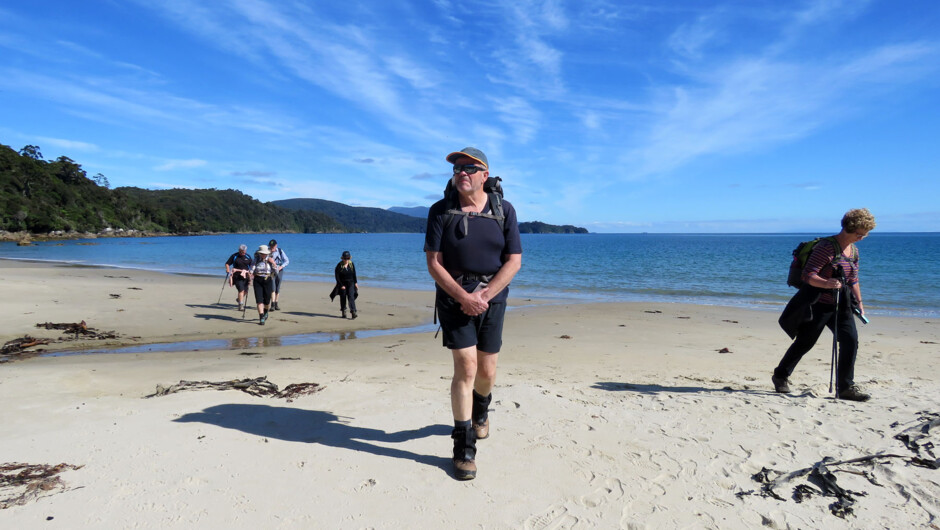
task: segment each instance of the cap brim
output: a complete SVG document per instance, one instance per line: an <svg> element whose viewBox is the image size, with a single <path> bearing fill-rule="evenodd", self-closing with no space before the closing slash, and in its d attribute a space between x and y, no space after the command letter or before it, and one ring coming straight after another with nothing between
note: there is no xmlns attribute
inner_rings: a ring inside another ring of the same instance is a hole
<svg viewBox="0 0 940 530"><path fill-rule="evenodd" d="M471 159L485 167L488 168L488 165L483 161L473 156L461 151L457 151L447 155L446 160L450 163L455 163L458 158L462 157L466 157Z"/></svg>

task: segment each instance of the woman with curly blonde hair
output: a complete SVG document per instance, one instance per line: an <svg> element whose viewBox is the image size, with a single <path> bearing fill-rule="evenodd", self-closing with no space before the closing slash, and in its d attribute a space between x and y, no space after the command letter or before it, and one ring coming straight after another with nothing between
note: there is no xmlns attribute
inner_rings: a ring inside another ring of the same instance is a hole
<svg viewBox="0 0 940 530"><path fill-rule="evenodd" d="M859 254L855 244L865 238L876 225L874 217L866 208L849 210L842 218L840 234L820 239L813 249L802 272L803 286L785 310L780 320L781 325L795 339L774 371L772 381L777 392L790 393L789 378L802 357L814 346L825 327L829 327L838 339L839 353L836 374L836 390L839 400L866 401L871 397L854 384L854 372L858 343L858 338L853 311L864 317L864 309L859 281ZM796 300L805 300L808 307L793 307ZM794 319L793 315L807 317Z"/></svg>

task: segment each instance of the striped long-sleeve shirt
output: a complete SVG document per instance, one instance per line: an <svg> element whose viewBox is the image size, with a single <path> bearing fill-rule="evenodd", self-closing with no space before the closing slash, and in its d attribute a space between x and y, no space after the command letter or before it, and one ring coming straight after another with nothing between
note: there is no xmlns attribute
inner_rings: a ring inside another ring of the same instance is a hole
<svg viewBox="0 0 940 530"><path fill-rule="evenodd" d="M802 281L807 282L809 276L812 272L825 279L833 278L833 267L830 266L837 251L835 246L830 240L821 240L814 248L806 262L802 275ZM850 258L841 253L836 265L841 266L844 275L846 285L850 286L858 283L859 266L858 261L858 249L852 245L852 253ZM819 299L819 303L835 304L830 290L825 289Z"/></svg>

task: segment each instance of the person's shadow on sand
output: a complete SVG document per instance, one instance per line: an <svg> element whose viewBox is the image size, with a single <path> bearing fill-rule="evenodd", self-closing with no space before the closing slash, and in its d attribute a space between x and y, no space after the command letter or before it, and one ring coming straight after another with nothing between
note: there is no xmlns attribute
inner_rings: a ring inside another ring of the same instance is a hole
<svg viewBox="0 0 940 530"><path fill-rule="evenodd" d="M742 393L763 394L767 392L751 389L738 389L727 386L721 389L715 388L708 388L701 386L666 386L654 384L638 384L618 382L597 382L590 387L592 388L607 391L627 391L653 395L661 393L731 393L735 392Z"/></svg>
<svg viewBox="0 0 940 530"><path fill-rule="evenodd" d="M351 426L339 417L329 412L255 404L225 404L210 407L200 412L186 414L172 421L184 423L199 422L240 431L259 436L293 442L316 443L389 457L406 459L448 471L452 465L450 459L436 456L417 454L409 451L372 444L366 442L399 443L424 437L450 435L451 427L442 424L432 425L415 430L388 433L375 429Z"/></svg>

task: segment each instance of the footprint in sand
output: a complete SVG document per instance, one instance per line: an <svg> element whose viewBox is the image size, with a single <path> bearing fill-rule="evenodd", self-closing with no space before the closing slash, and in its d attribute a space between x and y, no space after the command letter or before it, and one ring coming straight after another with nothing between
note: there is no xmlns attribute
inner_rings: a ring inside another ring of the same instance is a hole
<svg viewBox="0 0 940 530"><path fill-rule="evenodd" d="M608 512L612 509L618 512L622 509L616 502L623 497L625 490L622 480L614 478L605 478L594 482L600 482L593 491L575 500L567 500L551 506L545 512L533 516L525 521L524 526L525 530L550 530L573 529L580 523L584 523L581 527L595 527L603 518L603 512Z"/></svg>
<svg viewBox="0 0 940 530"><path fill-rule="evenodd" d="M573 529L578 522L577 518L567 513L567 509L563 506L551 506L545 513L533 516L525 521L524 526L525 530L552 530Z"/></svg>
<svg viewBox="0 0 940 530"><path fill-rule="evenodd" d="M581 504L590 508L595 508L609 502L615 501L623 496L624 492L624 488L623 483L618 479L611 478L603 480L600 486L591 493L581 498Z"/></svg>

